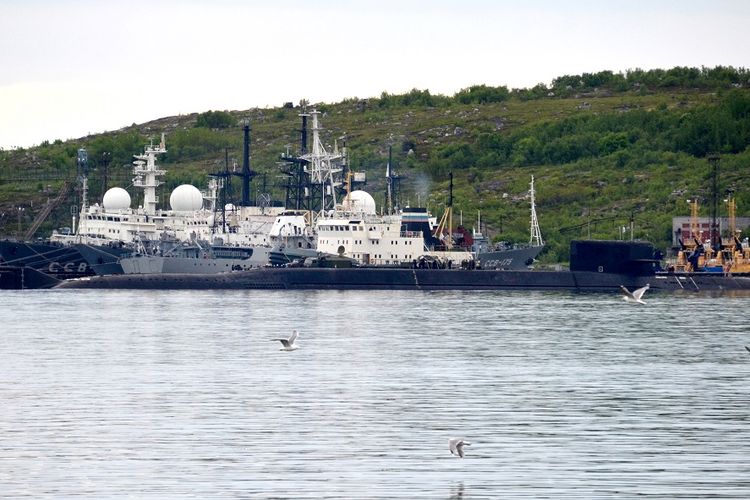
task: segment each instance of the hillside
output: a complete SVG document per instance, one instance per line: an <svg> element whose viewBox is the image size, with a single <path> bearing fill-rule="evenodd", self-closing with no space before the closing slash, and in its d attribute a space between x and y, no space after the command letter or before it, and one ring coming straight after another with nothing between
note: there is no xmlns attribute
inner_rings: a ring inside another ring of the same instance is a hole
<svg viewBox="0 0 750 500"><path fill-rule="evenodd" d="M471 227L479 209L493 239L524 241L528 239L528 201L525 196L531 174L535 176L540 227L550 247L544 258L548 263L566 259L569 240L578 237L618 238L632 216L637 237L666 247L671 239L671 217L690 214L686 199L709 196L707 154L720 153L720 191L734 190L740 215L750 215L750 195L747 188L750 172L750 75L747 70L718 67L586 74L561 77L530 89L475 86L448 97L416 89L408 93L309 105L323 112L324 143L346 145L353 169L368 173L367 189L381 203L389 144L393 149L395 171L402 176L402 203L425 204L438 215L446 204L448 171L455 175L454 208ZM25 231L48 198L56 196L64 181L75 181L77 148L87 148L91 167L90 200L100 201L104 184L129 187L132 155L142 152L144 144L165 132L168 153L160 158L168 173L161 200L167 204L170 190L185 182L204 188L208 173L223 170L226 157L241 164L243 118L250 120L252 168L260 173L254 182L256 192L265 186L275 200L284 200L283 177L277 161L282 152L298 153L301 106L287 102L277 108L224 111L168 117L70 141L45 142L34 148L0 151L0 235L12 236ZM70 225L71 211L78 204L73 191L36 234L45 235L57 226Z"/></svg>

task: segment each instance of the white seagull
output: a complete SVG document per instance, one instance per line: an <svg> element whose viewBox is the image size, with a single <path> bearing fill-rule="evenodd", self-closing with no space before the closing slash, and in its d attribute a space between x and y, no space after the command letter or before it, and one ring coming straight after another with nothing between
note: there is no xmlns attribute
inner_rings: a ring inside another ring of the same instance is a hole
<svg viewBox="0 0 750 500"><path fill-rule="evenodd" d="M449 449L452 455L456 455L463 459L464 455L463 446L470 446L471 443L463 440L462 438L449 438Z"/></svg>
<svg viewBox="0 0 750 500"><path fill-rule="evenodd" d="M293 330L291 336L287 339L279 338L271 340L276 341L280 341L283 346L280 350L285 351L291 351L296 350L299 346L295 342L298 336L297 330Z"/></svg>
<svg viewBox="0 0 750 500"><path fill-rule="evenodd" d="M627 302L633 302L643 304L647 304L642 300L642 296L650 287L649 283L643 287L631 292L624 286L620 284L620 288L624 294L623 299Z"/></svg>

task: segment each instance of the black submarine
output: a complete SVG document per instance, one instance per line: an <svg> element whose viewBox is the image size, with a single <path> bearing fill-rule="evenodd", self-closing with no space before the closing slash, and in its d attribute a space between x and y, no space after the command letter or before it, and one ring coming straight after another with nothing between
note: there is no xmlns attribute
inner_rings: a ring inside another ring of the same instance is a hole
<svg viewBox="0 0 750 500"><path fill-rule="evenodd" d="M750 276L710 272L679 273L662 270L658 253L649 242L573 240L571 244L570 270L561 271L528 270L516 271L469 268L440 268L436 266L386 267L352 266L351 262L321 259L316 264L297 267L270 267L208 275L171 274L94 276L63 281L54 287L62 289L153 289L162 290L185 289L280 289L298 290L315 289L350 290L548 290L602 292L619 291L620 287L638 288L649 284L652 290L671 291L697 291L750 290Z"/></svg>

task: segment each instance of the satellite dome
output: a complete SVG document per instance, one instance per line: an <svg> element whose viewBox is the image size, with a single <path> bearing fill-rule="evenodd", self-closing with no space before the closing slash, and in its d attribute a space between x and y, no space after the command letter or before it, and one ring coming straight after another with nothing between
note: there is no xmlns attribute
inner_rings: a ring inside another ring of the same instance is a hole
<svg viewBox="0 0 750 500"><path fill-rule="evenodd" d="M203 205L203 196L197 188L188 184L183 184L173 190L170 197L170 205L173 211L180 212L191 212L200 210Z"/></svg>
<svg viewBox="0 0 750 500"><path fill-rule="evenodd" d="M124 189L120 187L113 187L106 191L103 197L102 205L106 211L111 211L126 210L130 208L131 198L128 192Z"/></svg>
<svg viewBox="0 0 750 500"><path fill-rule="evenodd" d="M376 214L376 206L374 198L367 192L360 190L354 190L349 195L349 201L351 204L351 210L355 212L362 212L368 214ZM346 197L344 202L346 205Z"/></svg>

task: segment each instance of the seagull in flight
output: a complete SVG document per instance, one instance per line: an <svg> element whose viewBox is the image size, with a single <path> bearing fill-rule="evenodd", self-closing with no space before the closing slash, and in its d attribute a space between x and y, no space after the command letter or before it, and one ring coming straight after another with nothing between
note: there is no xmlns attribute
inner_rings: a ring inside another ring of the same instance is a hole
<svg viewBox="0 0 750 500"><path fill-rule="evenodd" d="M746 346L745 345L746 351L747 349L750 353L750 347Z"/></svg>
<svg viewBox="0 0 750 500"><path fill-rule="evenodd" d="M291 351L296 350L299 346L295 342L298 336L297 330L293 330L291 336L287 339L282 338L272 339L274 341L280 341L283 347L279 350L286 351Z"/></svg>
<svg viewBox="0 0 750 500"><path fill-rule="evenodd" d="M456 455L463 459L464 455L463 446L470 446L471 442L465 441L461 438L449 438L449 449L452 455Z"/></svg>
<svg viewBox="0 0 750 500"><path fill-rule="evenodd" d="M646 284L645 286L636 290L631 292L624 286L620 284L620 288L624 294L623 299L627 302L633 302L642 304L646 304L642 299L643 294L650 288L650 284Z"/></svg>

